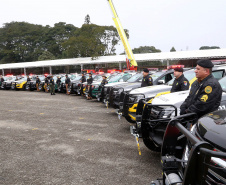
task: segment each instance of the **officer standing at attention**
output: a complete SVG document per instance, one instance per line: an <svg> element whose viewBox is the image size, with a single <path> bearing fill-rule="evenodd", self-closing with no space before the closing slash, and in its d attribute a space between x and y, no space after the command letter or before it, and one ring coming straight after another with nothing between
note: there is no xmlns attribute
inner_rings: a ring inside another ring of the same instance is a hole
<svg viewBox="0 0 226 185"><path fill-rule="evenodd" d="M40 80L38 76L36 78L36 87L37 91L41 91L39 89L39 85L41 81Z"/></svg>
<svg viewBox="0 0 226 185"><path fill-rule="evenodd" d="M143 71L143 77L141 85L141 87L152 86L153 85L153 81L149 74L149 71L146 67Z"/></svg>
<svg viewBox="0 0 226 185"><path fill-rule="evenodd" d="M68 87L70 83L71 82L69 77L68 76L67 74L66 76L65 82L66 86L66 94L69 95L71 94L68 92Z"/></svg>
<svg viewBox="0 0 226 185"><path fill-rule="evenodd" d="M171 91L171 93L174 92L188 90L190 85L188 80L184 77L183 72L183 68L178 67L174 69L174 75L175 79L172 86Z"/></svg>
<svg viewBox="0 0 226 185"><path fill-rule="evenodd" d="M31 81L30 77L29 76L28 74L27 76L27 82Z"/></svg>
<svg viewBox="0 0 226 185"><path fill-rule="evenodd" d="M50 80L50 91L51 95L55 95L55 83L53 77L53 75L51 75Z"/></svg>
<svg viewBox="0 0 226 185"><path fill-rule="evenodd" d="M0 84L1 86L4 81L4 79L2 75L1 77L1 84Z"/></svg>
<svg viewBox="0 0 226 185"><path fill-rule="evenodd" d="M220 104L222 96L222 89L218 81L213 77L212 72L213 63L209 60L199 60L196 67L195 71L197 79L192 85L188 96L183 103L180 108L180 114L193 113L195 113L200 117L204 115L213 111L217 110Z"/></svg>
<svg viewBox="0 0 226 185"><path fill-rule="evenodd" d="M101 83L102 88L105 84L108 84L107 78L104 74L102 77L102 79L103 79Z"/></svg>
<svg viewBox="0 0 226 185"><path fill-rule="evenodd" d="M80 81L81 83L81 88L80 91L82 95L83 93L83 88L84 90L83 85L82 83L86 82L86 75L85 77L84 73L82 73L82 77Z"/></svg>
<svg viewBox="0 0 226 185"><path fill-rule="evenodd" d="M45 92L49 92L48 91L47 87L49 82L48 80L48 77L46 75L45 80Z"/></svg>
<svg viewBox="0 0 226 185"><path fill-rule="evenodd" d="M92 95L90 94L92 94L92 90L91 86L93 81L93 78L91 73L89 73L89 78L87 79L88 91L88 95L87 100L88 100L92 99Z"/></svg>

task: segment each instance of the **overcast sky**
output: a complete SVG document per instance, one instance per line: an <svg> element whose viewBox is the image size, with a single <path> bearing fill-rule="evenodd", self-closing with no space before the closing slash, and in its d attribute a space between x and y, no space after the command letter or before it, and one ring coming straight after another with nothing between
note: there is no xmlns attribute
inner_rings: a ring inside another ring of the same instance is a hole
<svg viewBox="0 0 226 185"><path fill-rule="evenodd" d="M170 50L173 45L177 51L184 50L197 50L201 46L219 46L226 49L226 0L113 0L116 10L124 28L129 30L130 37L129 42L132 48L143 46L155 46L156 48L166 52ZM84 18L88 14L90 15L92 23L100 25L114 25L112 18L112 14L108 4L107 0L21 0L2 0L0 8L0 27L3 27L3 23L8 23L14 21L23 21L35 24L48 25L52 26L56 23L60 22L64 22L75 25L77 27L81 27L84 22ZM121 46L117 47L117 53L123 52L122 43Z"/></svg>

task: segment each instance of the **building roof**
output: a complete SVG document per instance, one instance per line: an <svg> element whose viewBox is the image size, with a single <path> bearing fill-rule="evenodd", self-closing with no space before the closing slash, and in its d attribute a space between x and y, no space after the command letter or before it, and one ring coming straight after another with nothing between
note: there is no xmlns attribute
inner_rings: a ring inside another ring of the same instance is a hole
<svg viewBox="0 0 226 185"><path fill-rule="evenodd" d="M95 64L114 63L118 63L125 62L126 60L126 56L124 55L115 55L113 56L101 56L94 60L93 61L91 57L83 58L76 58L68 59L52 60L38 61L30 62L14 63L2 64L0 65L0 69L7 69L28 68L42 67L57 66L78 65ZM226 58L226 49L212 49L210 50L204 50L184 51L170 52L154 53L138 54L134 54L134 56L137 62L154 61L175 60L201 59L204 58Z"/></svg>

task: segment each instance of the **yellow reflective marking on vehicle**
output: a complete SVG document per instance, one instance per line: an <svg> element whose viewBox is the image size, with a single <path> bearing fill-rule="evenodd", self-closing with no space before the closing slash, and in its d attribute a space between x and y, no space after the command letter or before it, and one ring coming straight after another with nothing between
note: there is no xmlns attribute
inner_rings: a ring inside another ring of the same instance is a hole
<svg viewBox="0 0 226 185"><path fill-rule="evenodd" d="M152 102L154 98L153 98L149 100L148 103L152 103ZM144 104L144 106L145 106L145 105Z"/></svg>
<svg viewBox="0 0 226 185"><path fill-rule="evenodd" d="M198 79L196 77L194 78L193 79L189 81L190 85L191 88L192 83Z"/></svg>
<svg viewBox="0 0 226 185"><path fill-rule="evenodd" d="M136 110L135 108L137 108L138 104L137 102L136 104L134 104L131 108L130 107L128 111L133 113L137 111Z"/></svg>
<svg viewBox="0 0 226 185"><path fill-rule="evenodd" d="M165 91L167 92L162 92L157 94L155 97L155 98L165 94L169 94L171 92L169 91Z"/></svg>
<svg viewBox="0 0 226 185"><path fill-rule="evenodd" d="M137 136L136 137L136 141L138 149L139 155L141 155L140 145L139 144L139 140Z"/></svg>
<svg viewBox="0 0 226 185"><path fill-rule="evenodd" d="M131 118L132 120L136 121L136 118L134 117L130 114L128 114Z"/></svg>

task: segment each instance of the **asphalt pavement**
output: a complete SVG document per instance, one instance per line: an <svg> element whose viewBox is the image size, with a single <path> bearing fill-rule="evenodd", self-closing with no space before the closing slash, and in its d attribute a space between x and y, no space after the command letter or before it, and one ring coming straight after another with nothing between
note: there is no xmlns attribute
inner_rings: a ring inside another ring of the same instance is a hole
<svg viewBox="0 0 226 185"><path fill-rule="evenodd" d="M48 93L40 92L14 91L0 90L0 146L0 184L9 185L23 185L27 184L32 185L43 185L47 184L62 185L80 184L84 185L99 184L108 185L123 184L150 184L151 180L161 177L160 157L159 153L152 152L146 148L140 138L141 156L139 155L136 143L134 138L130 133L129 128L129 124L125 119L119 120L113 108L107 109L104 104L93 100L87 100L80 96L60 94L52 96Z"/></svg>

